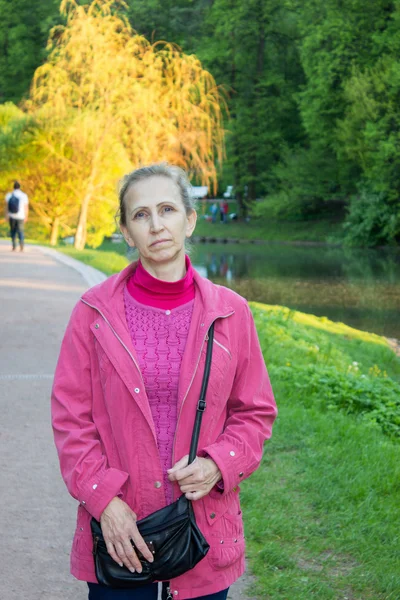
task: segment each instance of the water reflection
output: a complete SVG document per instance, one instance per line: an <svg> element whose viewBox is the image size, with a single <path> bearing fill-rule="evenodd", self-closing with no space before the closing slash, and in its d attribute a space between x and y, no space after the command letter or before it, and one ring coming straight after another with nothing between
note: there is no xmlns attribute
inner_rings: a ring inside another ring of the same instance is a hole
<svg viewBox="0 0 400 600"><path fill-rule="evenodd" d="M212 280L231 287L249 299L272 304L280 304L349 324L355 327L400 339L400 252L395 250L357 250L323 247L302 247L275 245L199 244L194 246L192 259L195 266L201 266L207 276Z"/></svg>

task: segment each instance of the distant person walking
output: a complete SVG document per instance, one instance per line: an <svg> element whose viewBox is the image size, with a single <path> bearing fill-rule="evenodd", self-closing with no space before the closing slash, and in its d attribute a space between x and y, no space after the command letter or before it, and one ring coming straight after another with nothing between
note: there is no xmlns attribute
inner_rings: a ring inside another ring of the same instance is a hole
<svg viewBox="0 0 400 600"><path fill-rule="evenodd" d="M221 201L220 204L220 218L222 223L227 223L229 206L227 202L225 201Z"/></svg>
<svg viewBox="0 0 400 600"><path fill-rule="evenodd" d="M228 202L226 201L227 200L223 201L222 205L223 219L224 223L226 223L228 222L228 218L229 206Z"/></svg>
<svg viewBox="0 0 400 600"><path fill-rule="evenodd" d="M218 206L216 202L214 202L211 207L211 209L212 223L216 223L218 210Z"/></svg>
<svg viewBox="0 0 400 600"><path fill-rule="evenodd" d="M28 220L29 207L28 196L21 189L20 182L16 181L14 183L14 190L5 196L6 206L6 216L9 220L10 228L10 232L12 243L12 250L16 251L16 238L19 237L20 250L23 251L24 247L24 223Z"/></svg>
<svg viewBox="0 0 400 600"><path fill-rule="evenodd" d="M222 224L224 221L223 203L222 201L221 201L219 204L220 220Z"/></svg>

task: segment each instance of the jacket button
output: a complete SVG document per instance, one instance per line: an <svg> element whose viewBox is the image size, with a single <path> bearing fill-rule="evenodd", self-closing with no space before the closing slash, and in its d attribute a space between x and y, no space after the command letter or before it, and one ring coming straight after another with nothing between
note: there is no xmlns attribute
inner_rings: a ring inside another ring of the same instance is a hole
<svg viewBox="0 0 400 600"><path fill-rule="evenodd" d="M96 330L97 329L99 329L99 325L97 322L95 325Z"/></svg>
<svg viewBox="0 0 400 600"><path fill-rule="evenodd" d="M161 482L157 481L154 483L154 487L158 489L161 488L162 485Z"/></svg>
<svg viewBox="0 0 400 600"><path fill-rule="evenodd" d="M239 477L243 477L244 473L242 472L240 472L239 475Z"/></svg>
<svg viewBox="0 0 400 600"><path fill-rule="evenodd" d="M234 450L230 451L230 456L234 457L235 456L235 452L233 451Z"/></svg>
<svg viewBox="0 0 400 600"><path fill-rule="evenodd" d="M81 503L81 505L85 505L86 503L86 502L82 500Z"/></svg>
<svg viewBox="0 0 400 600"><path fill-rule="evenodd" d="M140 389L138 388L136 388L134 389L135 393L139 393L140 391Z"/></svg>
<svg viewBox="0 0 400 600"><path fill-rule="evenodd" d="M214 512L210 514L210 518L213 519L214 519L216 515Z"/></svg>

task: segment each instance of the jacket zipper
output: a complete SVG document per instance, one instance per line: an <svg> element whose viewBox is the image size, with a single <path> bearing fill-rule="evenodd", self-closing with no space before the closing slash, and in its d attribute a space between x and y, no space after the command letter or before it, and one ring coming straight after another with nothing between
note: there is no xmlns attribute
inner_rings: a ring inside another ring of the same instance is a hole
<svg viewBox="0 0 400 600"><path fill-rule="evenodd" d="M135 359L130 351L118 335L110 323L104 315L97 307L90 304L86 301L82 299L81 300L81 301L91 308L97 311L108 325L115 336L121 344L125 349L131 358L137 369L143 384L144 389L146 387L145 386L142 374L137 363Z"/></svg>
<svg viewBox="0 0 400 600"><path fill-rule="evenodd" d="M196 375L201 356L203 347L206 340L208 340L208 333L209 329L208 329L201 346L196 365L195 369L181 405L177 421L174 435L173 444L172 465L176 464L175 463L175 447L176 433L178 429L179 422L182 411L183 406L188 394L193 382L195 375ZM211 322L209 327L218 319L222 319L230 317L235 312L233 311L226 315L222 315L217 317Z"/></svg>

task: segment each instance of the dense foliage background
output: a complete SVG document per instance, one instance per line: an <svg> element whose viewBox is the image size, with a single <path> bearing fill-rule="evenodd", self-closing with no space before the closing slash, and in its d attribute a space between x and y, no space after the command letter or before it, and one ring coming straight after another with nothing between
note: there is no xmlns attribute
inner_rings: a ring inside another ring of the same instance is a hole
<svg viewBox="0 0 400 600"><path fill-rule="evenodd" d="M186 54L195 53L203 65L228 92L228 110L225 119L227 160L218 166L220 191L233 183L242 216L249 210L263 218L345 220L345 241L359 245L375 245L398 242L400 238L400 155L399 132L400 69L399 48L400 0L300 0L129 0L117 9L126 16L134 29L151 41L163 40L178 44ZM0 0L0 102L19 101L28 94L34 70L46 59L46 40L51 27L62 22L57 0ZM255 208L251 205L256 198L262 199Z"/></svg>

